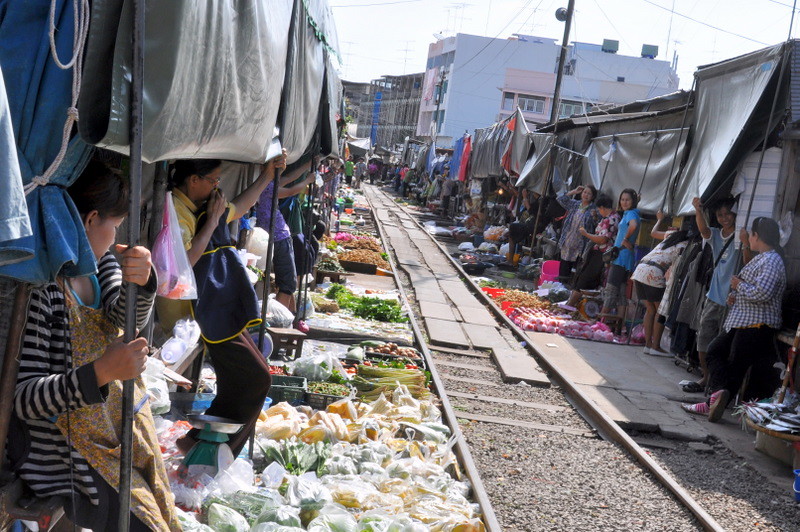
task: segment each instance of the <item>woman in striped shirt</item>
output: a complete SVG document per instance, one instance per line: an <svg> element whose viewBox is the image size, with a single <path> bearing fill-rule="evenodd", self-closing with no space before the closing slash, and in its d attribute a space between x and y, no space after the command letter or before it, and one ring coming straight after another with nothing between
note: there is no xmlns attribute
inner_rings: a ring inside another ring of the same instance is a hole
<svg viewBox="0 0 800 532"><path fill-rule="evenodd" d="M126 344L118 336L124 321L126 295L121 281L137 283L137 326L143 328L149 317L157 284L147 248L116 246L122 257L122 267L108 250L115 241L116 231L127 213L128 192L125 180L94 160L68 191L81 216L89 243L98 263L98 275L76 278L62 277L32 291L14 401L14 424L9 441L9 455L19 475L38 497L64 496L67 516L78 526L95 530L114 530L118 517L118 463L121 392L121 381L137 378L145 368L148 350L147 340L140 338ZM138 381L135 396L137 409L134 426L134 491L130 530L179 530L145 392Z"/></svg>

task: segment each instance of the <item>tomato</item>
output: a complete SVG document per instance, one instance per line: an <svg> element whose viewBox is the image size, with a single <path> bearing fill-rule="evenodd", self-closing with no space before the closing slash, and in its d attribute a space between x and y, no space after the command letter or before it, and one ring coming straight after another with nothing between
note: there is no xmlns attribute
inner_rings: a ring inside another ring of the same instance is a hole
<svg viewBox="0 0 800 532"><path fill-rule="evenodd" d="M406 364L405 367L405 369L418 369L418 366L414 364Z"/></svg>

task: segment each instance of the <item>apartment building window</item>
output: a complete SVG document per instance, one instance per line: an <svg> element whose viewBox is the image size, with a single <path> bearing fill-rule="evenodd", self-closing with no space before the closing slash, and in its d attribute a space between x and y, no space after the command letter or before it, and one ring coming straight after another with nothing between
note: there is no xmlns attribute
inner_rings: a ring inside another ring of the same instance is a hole
<svg viewBox="0 0 800 532"><path fill-rule="evenodd" d="M503 95L502 109L505 111L514 111L514 93L504 92Z"/></svg>
<svg viewBox="0 0 800 532"><path fill-rule="evenodd" d="M568 117L574 115L584 114L584 112L588 112L591 108L591 104L583 104L584 103L573 101L562 101L560 105L559 112L559 117L562 118ZM586 106L584 111L584 105Z"/></svg>
<svg viewBox="0 0 800 532"><path fill-rule="evenodd" d="M539 114L543 114L545 105L545 99L540 97L528 96L520 95L518 99L518 105L521 110L533 113Z"/></svg>

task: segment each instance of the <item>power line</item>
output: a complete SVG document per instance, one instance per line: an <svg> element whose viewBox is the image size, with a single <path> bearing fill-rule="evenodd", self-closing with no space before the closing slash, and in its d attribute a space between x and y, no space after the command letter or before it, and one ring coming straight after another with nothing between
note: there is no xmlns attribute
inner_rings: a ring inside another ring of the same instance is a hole
<svg viewBox="0 0 800 532"><path fill-rule="evenodd" d="M476 53L460 66L462 68L468 64L489 47L515 20L526 8L530 6L534 0L529 0L509 21L495 36L489 40L490 41Z"/></svg>
<svg viewBox="0 0 800 532"><path fill-rule="evenodd" d="M395 0L395 1L379 3L361 4L354 4L334 6L329 6L332 8L340 8L363 7L377 7L398 4L421 2L423 0Z"/></svg>
<svg viewBox="0 0 800 532"><path fill-rule="evenodd" d="M769 44L731 31L729 31L724 29L699 20L666 7L658 4L650 0L642 0L649 4L678 16L715 30L741 38L765 46Z"/></svg>

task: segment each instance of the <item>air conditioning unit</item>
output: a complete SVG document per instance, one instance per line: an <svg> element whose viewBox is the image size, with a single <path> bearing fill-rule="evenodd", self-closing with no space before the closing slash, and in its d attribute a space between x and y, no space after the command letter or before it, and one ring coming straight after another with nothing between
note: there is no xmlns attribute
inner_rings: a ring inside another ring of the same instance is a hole
<svg viewBox="0 0 800 532"><path fill-rule="evenodd" d="M641 52L641 57L653 59L658 56L658 51L659 49L657 45L653 45L643 44Z"/></svg>
<svg viewBox="0 0 800 532"><path fill-rule="evenodd" d="M604 39L601 47L602 51L607 53L616 54L619 48L619 40Z"/></svg>

